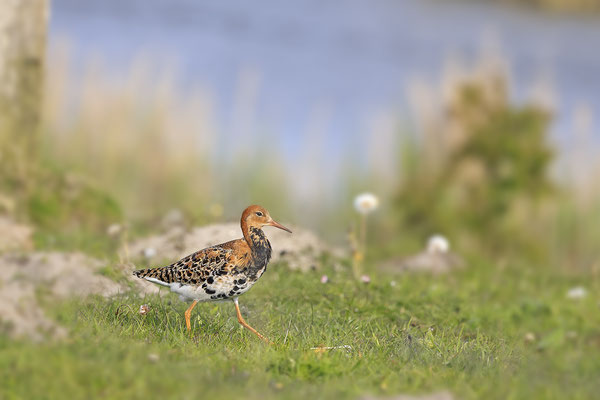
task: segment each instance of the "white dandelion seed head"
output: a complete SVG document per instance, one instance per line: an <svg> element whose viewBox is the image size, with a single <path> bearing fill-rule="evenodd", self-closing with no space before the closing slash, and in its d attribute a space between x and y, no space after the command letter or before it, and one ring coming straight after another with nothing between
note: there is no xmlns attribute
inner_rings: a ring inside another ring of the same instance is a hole
<svg viewBox="0 0 600 400"><path fill-rule="evenodd" d="M364 215L368 214L374 211L378 208L379 202L378 197L371 193L363 193L356 196L354 200L354 206L357 212Z"/></svg>
<svg viewBox="0 0 600 400"><path fill-rule="evenodd" d="M536 337L534 333L530 332L529 332L525 334L524 337L525 342L530 343L534 342L536 341Z"/></svg>
<svg viewBox="0 0 600 400"><path fill-rule="evenodd" d="M580 299L584 298L587 294L587 290L583 287L582 286L578 286L570 289L567 293L567 297L570 299Z"/></svg>
<svg viewBox="0 0 600 400"><path fill-rule="evenodd" d="M427 253L433 253L437 254L442 253L447 253L450 249L450 244L447 238L439 234L435 234L428 239L427 246Z"/></svg>

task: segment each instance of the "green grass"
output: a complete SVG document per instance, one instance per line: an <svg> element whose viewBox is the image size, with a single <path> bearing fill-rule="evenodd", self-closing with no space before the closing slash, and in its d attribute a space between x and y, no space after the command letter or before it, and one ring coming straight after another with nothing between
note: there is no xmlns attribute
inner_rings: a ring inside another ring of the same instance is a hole
<svg viewBox="0 0 600 400"><path fill-rule="evenodd" d="M363 394L390 395L401 393L424 393L447 388L459 398L503 399L508 398L594 398L600 390L600 322L598 280L539 270L481 265L448 276L406 275L397 277L375 276L370 286L351 281L346 274L326 270L332 282L324 285L319 282L320 273L293 273L273 264L258 284L239 300L247 321L276 343L269 347L237 324L232 302L199 304L193 312L193 336L187 334L183 317L186 306L173 295L141 297L130 293L114 299L93 298L69 301L58 306L47 306L59 322L72 330L68 339L37 344L0 338L0 398L128 398L285 398L355 398ZM566 290L581 283L586 286L590 294L581 300L566 300ZM334 350L319 354L309 348L321 345L351 345L352 350ZM139 305L147 303L153 307L147 315L138 315ZM528 332L537 337L532 343L523 340ZM149 354L159 355L158 362L149 358Z"/></svg>

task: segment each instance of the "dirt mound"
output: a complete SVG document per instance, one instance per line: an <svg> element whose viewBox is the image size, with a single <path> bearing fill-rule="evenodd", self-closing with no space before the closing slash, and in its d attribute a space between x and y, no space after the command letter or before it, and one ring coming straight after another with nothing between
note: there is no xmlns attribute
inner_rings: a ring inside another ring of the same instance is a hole
<svg viewBox="0 0 600 400"><path fill-rule="evenodd" d="M146 258L149 265L155 265L170 261L174 261L203 248L242 237L239 224L235 223L217 224L195 228L188 232L178 227L172 229L164 234L141 239L129 245L130 254L135 257L140 256ZM273 251L272 262L285 261L290 269L306 271L310 269L315 269L319 267L319 259L323 254L328 253L338 256L342 256L343 252L326 244L316 235L311 231L293 226L289 226L293 233L292 234L273 228L266 227L265 231L272 245Z"/></svg>
<svg viewBox="0 0 600 400"><path fill-rule="evenodd" d="M138 278L133 275L133 271L144 267L140 266L130 263L125 263L117 264L116 266L119 271L119 275L121 276L133 284L134 290L136 292L142 297L148 294L157 294L162 293L163 295L170 292L166 289L160 292L160 286L156 284L150 282L143 279Z"/></svg>
<svg viewBox="0 0 600 400"><path fill-rule="evenodd" d="M0 269L2 273L0 280L0 318L3 330L16 337L21 336L28 336L34 339L42 339L46 333L55 336L61 336L65 334L65 330L46 317L40 304L40 298L61 299L73 296L86 296L92 294L111 296L127 289L127 288L99 274L102 263L79 253L36 252L23 255L7 254L0 257Z"/></svg>
<svg viewBox="0 0 600 400"><path fill-rule="evenodd" d="M12 219L6 216L0 216L0 253L11 251L30 250L33 248L33 244L32 237L33 229L29 226L17 223Z"/></svg>
<svg viewBox="0 0 600 400"><path fill-rule="evenodd" d="M101 295L108 297L129 290L129 285L118 283L101 274L104 263L80 253L38 252L21 254L0 254L0 329L15 337L24 336L39 340L47 336L64 336L67 332L44 314L42 301L49 299L63 299L75 296ZM174 228L165 234L141 239L129 246L129 254L140 255L146 259L146 263L157 264L166 260L174 260L208 246L224 242L242 236L238 224L218 224L194 229L188 232L180 228ZM326 245L312 232L292 226L293 235L274 229L268 229L267 233L274 249L273 261L284 261L293 269L307 270L318 267L318 258L324 253L332 253L339 256L341 252ZM132 276L132 271L138 267L131 263L118 264L119 275L133 283L140 294L158 293L158 286Z"/></svg>
<svg viewBox="0 0 600 400"><path fill-rule="evenodd" d="M434 274L446 273L454 269L461 268L464 266L464 260L457 254L450 251L450 242L442 235L437 234L430 237L423 252L407 257L392 259L380 265L380 268L389 272L418 271L430 272Z"/></svg>
<svg viewBox="0 0 600 400"><path fill-rule="evenodd" d="M380 269L381 269L387 272L395 272L416 271L429 272L433 274L442 274L461 267L465 264L459 256L451 253L445 254L432 254L427 252L423 252L409 257L393 259L386 262L380 265Z"/></svg>

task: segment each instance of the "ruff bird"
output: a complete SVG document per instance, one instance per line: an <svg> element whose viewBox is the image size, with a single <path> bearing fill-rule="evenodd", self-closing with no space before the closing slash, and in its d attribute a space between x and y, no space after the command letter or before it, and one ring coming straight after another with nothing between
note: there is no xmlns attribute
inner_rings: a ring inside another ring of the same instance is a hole
<svg viewBox="0 0 600 400"><path fill-rule="evenodd" d="M270 343L268 339L248 324L241 315L238 301L238 297L249 290L263 274L271 257L271 245L262 229L265 226L273 226L291 233L290 230L272 219L267 210L257 205L251 205L244 210L241 217L241 227L243 238L216 245L200 250L169 265L162 267L137 270L133 272L135 276L160 285L169 287L171 291L179 294L182 300L192 302L185 314L187 330L191 331L190 315L197 303L207 301L219 301L231 299L235 306L238 322L265 342Z"/></svg>

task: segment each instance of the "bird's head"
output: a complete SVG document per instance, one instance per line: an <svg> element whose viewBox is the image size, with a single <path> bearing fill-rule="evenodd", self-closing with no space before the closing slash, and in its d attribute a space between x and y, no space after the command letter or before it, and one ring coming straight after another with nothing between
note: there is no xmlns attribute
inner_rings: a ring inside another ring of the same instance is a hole
<svg viewBox="0 0 600 400"><path fill-rule="evenodd" d="M286 231L292 234L292 231L284 226L273 220L270 215L268 211L262 207L257 205L251 205L245 209L242 215L241 220L242 226L253 227L261 229L264 226L273 226Z"/></svg>

